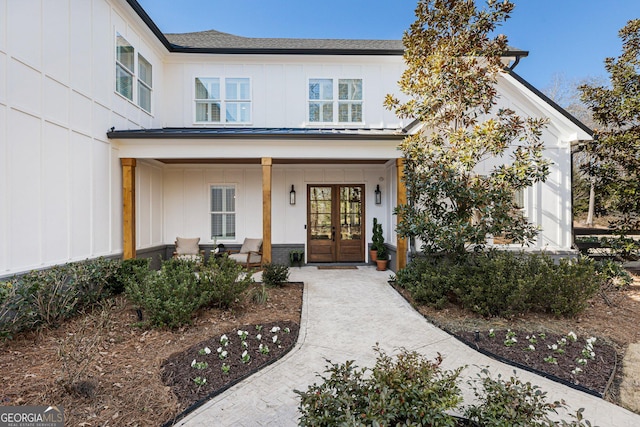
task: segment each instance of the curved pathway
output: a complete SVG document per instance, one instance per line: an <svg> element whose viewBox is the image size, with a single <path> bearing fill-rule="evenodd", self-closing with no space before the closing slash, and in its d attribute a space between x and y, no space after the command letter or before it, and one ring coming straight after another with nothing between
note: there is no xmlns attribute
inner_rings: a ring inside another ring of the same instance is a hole
<svg viewBox="0 0 640 427"><path fill-rule="evenodd" d="M361 367L374 365L375 354L372 348L377 344L389 354L401 347L417 351L432 359L439 353L444 356L443 369L452 369L463 365L467 366L459 383L466 401L474 397L465 380L475 377L481 367L488 367L493 376L500 374L507 378L513 374L514 368L491 359L471 349L428 322L418 313L387 283L389 272L377 272L374 267L360 267L356 270L318 270L314 267L291 268L290 281L304 281L305 287L299 340L294 349L280 360L214 398L178 422L176 426L295 426L299 417L297 395L293 393L294 389L304 390L318 380L316 374L324 371L327 359L337 364L352 359ZM524 381L530 381L548 392L548 401L565 400L572 409L585 408L585 418L602 427L640 426L640 416L605 401L519 369L516 374Z"/></svg>

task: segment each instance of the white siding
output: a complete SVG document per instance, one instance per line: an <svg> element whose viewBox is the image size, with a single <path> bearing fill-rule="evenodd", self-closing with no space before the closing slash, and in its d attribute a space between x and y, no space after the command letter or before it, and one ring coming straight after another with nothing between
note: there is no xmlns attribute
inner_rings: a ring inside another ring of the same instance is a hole
<svg viewBox="0 0 640 427"><path fill-rule="evenodd" d="M250 127L319 127L322 123L307 123L308 101L308 78L333 78L335 86L339 78L361 78L363 82L363 124L349 124L348 127L398 128L405 124L382 106L387 93L398 93L397 82L403 67L402 58L398 56L373 58L369 57L324 56L320 57L305 55L289 56L265 55L252 57L223 55L179 55L167 58L164 86L166 93L164 107L166 112L164 125L168 127L194 127L194 82L196 77L247 77L251 79L251 92L252 118Z"/></svg>
<svg viewBox="0 0 640 427"><path fill-rule="evenodd" d="M162 62L165 50L145 26L139 26L139 17L121 0L72 0L16 1L0 0L0 276L11 274L64 262L120 253L122 249L121 171L118 150L105 135L112 125L120 129L160 126L159 107L150 115L115 93L115 31L122 32L153 66L154 89L152 103L158 103L161 90L154 90L162 81ZM161 219L154 215L150 242L161 241ZM154 186L152 195L154 212L161 212L158 190ZM156 168L154 182L162 176Z"/></svg>
<svg viewBox="0 0 640 427"><path fill-rule="evenodd" d="M210 243L209 188L215 184L231 184L236 186L236 200L237 218L236 239L227 243L242 243L245 237L262 237L262 222L261 165L234 166L182 166L172 165L164 168L164 232L166 244L172 244L176 237L200 237L202 244ZM390 242L391 236L390 217L389 213L394 204L386 188L392 185L387 178L387 167L383 165L365 167L337 165L333 166L305 165L274 165L272 171L272 240L274 244L297 243L306 243L307 184L365 184L365 225L370 241L372 218L376 217L385 224L385 238ZM377 182L381 184L383 203L375 206L373 194ZM292 184L296 188L296 205L289 205L289 193Z"/></svg>

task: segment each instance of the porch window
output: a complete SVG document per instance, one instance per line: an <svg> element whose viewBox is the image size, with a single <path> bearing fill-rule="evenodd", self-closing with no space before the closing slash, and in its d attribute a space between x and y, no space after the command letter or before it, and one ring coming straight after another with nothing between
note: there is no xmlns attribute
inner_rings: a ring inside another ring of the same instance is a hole
<svg viewBox="0 0 640 427"><path fill-rule="evenodd" d="M332 123L330 122L351 123L357 123L362 122L362 108L363 104L362 79L337 79L338 84L334 86L334 79L310 79L308 87L308 106L309 122ZM337 110L337 117L333 112Z"/></svg>
<svg viewBox="0 0 640 427"><path fill-rule="evenodd" d="M249 78L237 78L199 77L195 79L195 118L197 123L250 123L251 119L251 91ZM224 117L221 115L224 110Z"/></svg>
<svg viewBox="0 0 640 427"><path fill-rule="evenodd" d="M235 196L236 190L234 185L212 185L210 189L211 198L210 203L211 209L210 213L211 217L211 239L235 239L236 234L235 227L236 220L235 203Z"/></svg>

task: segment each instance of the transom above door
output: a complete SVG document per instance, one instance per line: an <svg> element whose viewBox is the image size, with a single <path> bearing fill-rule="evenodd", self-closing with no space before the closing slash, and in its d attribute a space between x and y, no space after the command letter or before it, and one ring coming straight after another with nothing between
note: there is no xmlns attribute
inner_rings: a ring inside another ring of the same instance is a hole
<svg viewBox="0 0 640 427"><path fill-rule="evenodd" d="M329 185L308 185L307 190L307 246L309 262L364 262L364 238L365 232L363 223L364 213L364 185L347 185L343 184Z"/></svg>

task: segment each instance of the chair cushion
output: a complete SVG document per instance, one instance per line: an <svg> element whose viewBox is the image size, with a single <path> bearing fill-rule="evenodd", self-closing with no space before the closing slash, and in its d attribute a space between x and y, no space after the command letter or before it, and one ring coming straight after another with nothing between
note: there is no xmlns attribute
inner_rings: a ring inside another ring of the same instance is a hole
<svg viewBox="0 0 640 427"><path fill-rule="evenodd" d="M234 253L228 255L229 259L231 259L238 263L242 264L246 264L247 262L247 258L249 255L249 263L252 264L256 264L261 262L261 257L260 255L251 253L252 254L244 253Z"/></svg>
<svg viewBox="0 0 640 427"><path fill-rule="evenodd" d="M234 253L228 255L229 259L231 259L238 263L244 264L247 262L247 258L248 254L246 253Z"/></svg>
<svg viewBox="0 0 640 427"><path fill-rule="evenodd" d="M199 255L199 242L200 238L183 238L177 237L175 242L176 248L175 252L179 255Z"/></svg>
<svg viewBox="0 0 640 427"><path fill-rule="evenodd" d="M245 238L245 239L239 253L258 252L261 250L262 243L262 239L252 238Z"/></svg>

